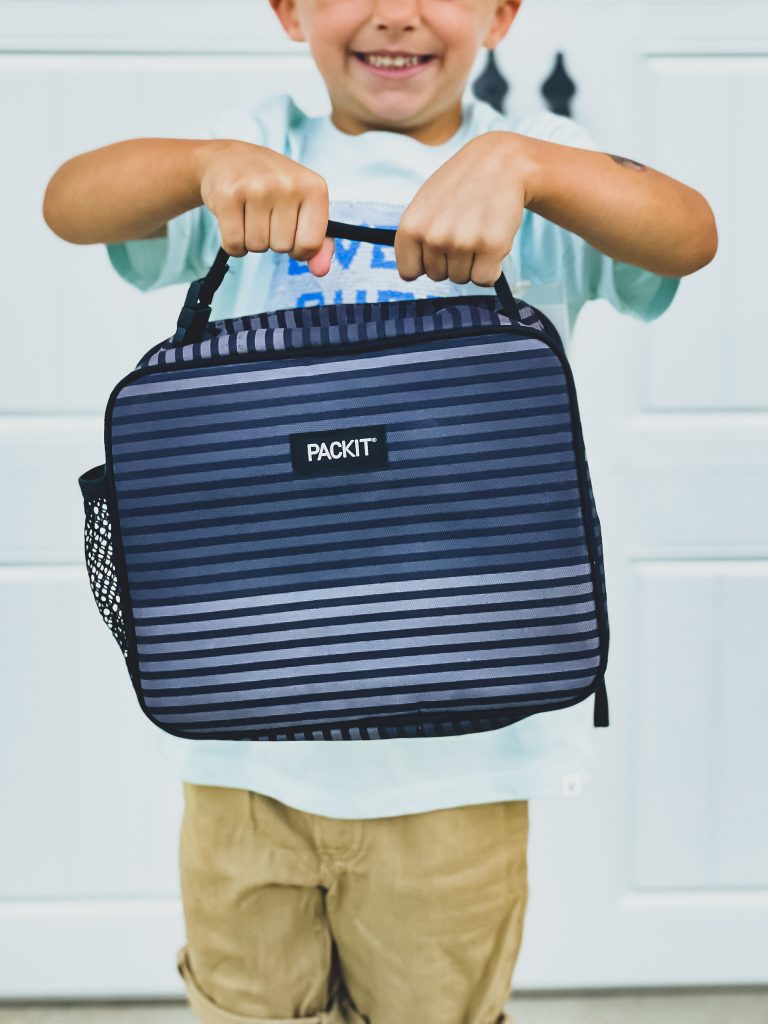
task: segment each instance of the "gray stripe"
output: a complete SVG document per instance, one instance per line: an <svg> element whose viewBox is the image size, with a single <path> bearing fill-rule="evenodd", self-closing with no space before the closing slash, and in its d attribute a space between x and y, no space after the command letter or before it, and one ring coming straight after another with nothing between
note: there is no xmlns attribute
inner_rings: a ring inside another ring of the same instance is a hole
<svg viewBox="0 0 768 1024"><path fill-rule="evenodd" d="M338 478L325 478L315 477L302 482L301 486L315 493L304 499L288 494L279 502L269 502L271 497L280 491L280 482L270 488L258 482L249 487L231 485L218 490L215 497L239 499L252 496L255 511L261 517L267 512L295 514L299 509L315 505L318 497L333 491L339 486ZM175 505L190 502L189 496L176 501L177 495L172 495L160 504L150 498L119 498L121 515L127 524L138 525L140 512L155 506L158 515L168 515ZM536 484L543 486L558 484L562 486L577 480L575 467L547 473L518 474L514 478L514 487L523 487ZM412 487L399 487L396 494L399 500L410 497L424 498L423 471L417 467L410 470L399 470L397 480L421 480ZM384 498L391 493L392 475L383 470L376 475L384 474L383 479L375 481L368 479L362 496L368 501ZM435 484L430 487L429 498L440 496L450 497L456 493L456 484L461 482L461 474L456 473L448 483ZM508 490L510 485L508 480L482 482L487 495ZM248 510L244 504L239 504L238 513L243 514ZM441 479L449 478L451 474L445 473ZM342 486L352 486L346 479ZM201 512L195 512L195 518L199 519ZM207 500L204 494L197 500ZM146 523L151 526L151 516ZM207 495L209 501L215 495Z"/></svg>
<svg viewBox="0 0 768 1024"><path fill-rule="evenodd" d="M451 700L461 707L466 705L468 695L462 688L431 693L424 693L419 687L424 685L422 679L412 693L399 693L392 696L368 697L361 693L354 693L354 708L372 709L390 706L394 697L398 705L415 705L420 707ZM259 712L266 713L264 708L229 709L225 707L221 711L209 710L198 712L192 711L163 714L162 719L169 722L217 721L222 720L229 721L257 716ZM574 689L573 680L568 680L566 684L540 683L523 684L513 690L506 683L472 690L471 695L477 698L492 697L500 691L525 694L542 693L556 693L561 689ZM291 710L297 717L305 713L336 710L346 711L351 708L349 697L343 697L315 702L299 703L291 706ZM338 719L330 719L338 725ZM166 699L156 697L153 701ZM274 708L283 708L278 704ZM596 668L597 660L593 659ZM147 698L148 705L151 698Z"/></svg>
<svg viewBox="0 0 768 1024"><path fill-rule="evenodd" d="M553 410L567 408L567 400L560 394L517 399L506 397L483 403L483 414L488 422L495 422L497 430L500 424L519 417L524 410L538 411L542 409ZM279 427L300 424L308 414L295 414L291 417L269 421L268 428L262 421L256 426L230 430L219 430L210 437L220 443L227 441L242 446L248 441L260 441L264 439L266 430L273 431ZM367 426L371 421L373 410L351 413L347 405L339 401L336 415L330 409L322 415L312 416L313 429L335 428L339 426L339 420L342 416L344 427ZM120 464L125 453L146 451L146 440L126 441L117 440L126 432L115 431L112 447L116 465ZM401 423L424 423L424 411L417 409L398 410L397 416ZM177 448L200 444L200 435L178 433L171 442ZM469 418L462 418L461 423L467 428ZM443 410L441 415L451 415L450 411ZM435 414L441 413L441 409L434 409Z"/></svg>
<svg viewBox="0 0 768 1024"><path fill-rule="evenodd" d="M248 401L252 407L263 411L272 423L281 416L296 416L296 401L312 402L313 418L349 409L351 404L377 401L391 409L406 409L413 401L432 402L432 408L439 408L438 402L450 407L452 400L475 398L482 403L483 412L495 403L486 397L498 391L500 383L494 380L474 383L470 380L451 386L443 386L432 392L422 391L417 381L403 380L395 385L392 393L372 392L370 387L360 394L343 394L340 399L328 392L318 395L306 395L301 383L295 383L281 402L273 401L273 396L267 391L263 396L263 403L253 397L238 396L240 402ZM132 436L164 430L216 426L242 421L243 409L209 409L205 397L196 402L197 414L191 408L176 416L167 414L146 420L114 420L113 437ZM558 387L558 380L549 373L504 381L504 396L501 400L505 405L516 398L516 392Z"/></svg>
<svg viewBox="0 0 768 1024"><path fill-rule="evenodd" d="M439 666L449 666L449 676L456 674L455 662L457 657L456 651L444 654L408 655L401 657L380 657L373 663L369 660L344 660L340 657L329 664L302 665L299 670L302 678L308 679L316 675L326 675L331 667L336 674L377 671L384 672L402 667L421 666L432 670ZM170 685L179 687L244 683L263 684L279 679L297 677L297 668L289 664L285 667L273 667L267 670L252 669L245 671L228 672L221 677L175 676ZM591 643L585 641L575 645L551 645L553 649L550 653L577 654L593 649L597 644L596 640ZM555 671L570 671L589 666L583 664L584 657L557 663ZM472 663L474 667L484 660L498 661L500 651L478 652L472 651ZM504 671L511 677L528 674L532 668L529 663L505 666ZM170 688L167 680L144 680L144 690ZM465 669L462 664L462 677L469 679L477 669ZM356 688L364 686L366 681L356 678L352 685ZM485 670L487 672L499 672L497 665ZM184 663L187 670L191 667L189 663Z"/></svg>
<svg viewBox="0 0 768 1024"><path fill-rule="evenodd" d="M444 683L441 688L422 692L434 701L451 700L468 696L491 696L500 689L508 694L535 693L540 689L548 694L579 688L582 669L586 680L591 680L598 661L597 656L585 657L557 666L564 673L578 673L570 678L516 682L512 674L501 682L492 680L501 674L498 666L482 669L468 669L457 676L457 671L430 671L399 676L395 679L387 675L312 683L310 692L335 702L356 701L358 695L382 706L400 699L396 691L401 688L419 693L425 684ZM237 690L189 695L155 696L147 687L147 703L154 707L172 707L182 699L188 701L193 712L195 704L207 704L213 700L232 703L240 701L263 700L267 702L261 706L266 714L280 707L287 697L302 697L309 692L305 679L273 686L256 686ZM289 708L323 709L323 701L308 701L285 706ZM553 674L547 666L535 666L539 674ZM388 692L381 694L364 694L365 690L383 689Z"/></svg>
<svg viewBox="0 0 768 1024"><path fill-rule="evenodd" d="M267 547L254 539L250 551L242 552L243 556L200 565L200 560L208 551L209 557L217 554L217 548L199 548L182 558L160 562L156 553L153 565L143 568L134 564L130 572L131 582L137 584L161 580L181 582L190 577L202 583L208 577L284 567L290 556L298 560L304 557L332 561L336 567L356 565L362 559L366 565L374 555L380 554L383 562L392 564L392 560L413 556L420 562L428 558L442 564L454 563L455 559L446 554L447 550L462 543L460 532L446 537L417 537L397 543L380 536L359 542L356 554L343 535L333 539L322 551L303 551L300 536L293 542L282 541ZM583 530L573 527L569 529L544 529L538 533L522 534L520 543L546 545L553 556L558 551L579 551L586 557L586 548L582 540ZM493 553L486 548L481 552L490 561L498 557L509 559L514 545L508 537L488 537L485 542L489 547L504 550Z"/></svg>
<svg viewBox="0 0 768 1024"><path fill-rule="evenodd" d="M493 344L483 344L468 338L465 347L442 349L430 346L424 350L398 354L385 354L381 356L363 356L357 355L336 361L313 362L308 365L301 365L301 357L296 357L296 365L282 363L272 369L265 368L263 361L253 370L171 380L167 379L167 374L158 370L159 381L143 380L140 384L126 385L120 390L119 396L125 396L197 389L212 386L220 388L242 383L258 385L264 380L287 379L296 380L302 377L312 377L335 373L364 373L367 369L397 365L417 365L437 359L444 360L457 360L476 357L483 354L490 355L547 348L542 342L534 339L522 339Z"/></svg>
<svg viewBox="0 0 768 1024"><path fill-rule="evenodd" d="M193 395L187 398L175 394L173 398L148 400L144 394L131 398L121 389L113 414L113 422L119 422L128 415L132 415L190 409L199 406L202 397ZM471 380L475 375L493 373L494 363L485 367L469 366L446 367L440 362L421 367L420 375L426 383L449 381L458 387L462 380ZM343 383L343 389L361 393L375 389L382 393L391 386L400 387L404 378L404 371L390 373L381 372ZM558 366L555 358L547 349L545 354L536 354L526 357L515 357L513 370L516 374ZM292 399L296 387L292 380L286 385L270 383L260 379L260 391L271 400L279 398ZM322 397L328 383L304 376L300 382L304 398L316 395ZM216 394L215 399L205 398L218 406L224 406L247 400L248 393L224 394ZM512 368L511 364L506 367L508 373Z"/></svg>
<svg viewBox="0 0 768 1024"><path fill-rule="evenodd" d="M179 528L186 523L200 524L201 511L195 510L189 512L175 512L171 524L156 521L158 516L139 516L134 514L122 521L123 529L129 536L138 532L137 527L151 526L151 536L157 540L169 536L179 535ZM421 502L403 510L408 514L420 512L428 517L438 506L444 512L463 512L477 508L477 497L469 499L444 499L437 503ZM239 518L249 515L257 515L261 518L275 511L275 503L254 503L240 506L236 510L206 511L208 522L219 514L225 521L235 515ZM274 520L282 529L296 521L304 525L308 520L304 510L316 507L316 502L310 498L299 501L294 501L288 509L284 505L279 519ZM525 504L537 500L543 503L548 498L551 502L578 501L578 488L557 486L546 494L520 498ZM316 520L317 525L321 525L331 513L327 513ZM232 524L221 528L231 537L233 530ZM390 521L398 522L397 510L392 509ZM216 527L212 526L210 536L219 536L218 532L214 533ZM333 521L338 522L338 512L333 514ZM367 499L367 495L356 499L363 502Z"/></svg>
<svg viewBox="0 0 768 1024"><path fill-rule="evenodd" d="M363 550L366 558L379 549L384 555L432 550L438 555L450 546L461 545L466 536L466 523L437 530L434 524L430 527L400 527L401 542L396 544L383 538L380 531L370 527L355 531L335 531L321 542L306 545L299 536L289 540L284 537L272 540L267 536L252 537L243 542L231 542L166 551L153 551L143 556L139 554L132 554L131 578L152 580L160 577L180 579L191 572L204 576L222 572L229 573L249 568L254 557L272 555L277 549L282 557L329 557L340 549L352 550L352 544ZM584 550L580 523L563 526L544 522L539 530L520 533L518 538L509 537L510 526L502 515L484 539L488 546L496 548L504 545L511 555L517 539L521 545L548 545L556 541L571 540L579 550Z"/></svg>
<svg viewBox="0 0 768 1024"><path fill-rule="evenodd" d="M390 614L396 616L406 611L433 610L470 607L474 609L484 604L497 605L500 599L505 603L549 599L563 599L590 595L590 602L584 608L594 608L591 581L507 592L500 596L497 592L453 595L437 595L426 598L411 598L393 601L378 601L367 604L346 604L337 607L325 606L316 597L311 607L279 612L275 610L281 601L270 602L267 610L256 615L242 615L212 620L207 615L214 609L203 607L200 618L188 623L173 623L174 634L199 631L249 627L263 628L284 623L320 619L325 623L333 620L335 615ZM139 623L138 628L142 637L167 635L169 625L148 625ZM529 609L520 609L498 614L523 617ZM149 618L153 616L149 609L137 609ZM571 614L571 608L577 606L563 605L565 613ZM170 615L175 614L173 609L161 608ZM259 604L259 598L254 598L253 605ZM250 602L245 606L249 611L252 606Z"/></svg>
<svg viewBox="0 0 768 1024"><path fill-rule="evenodd" d="M180 638L174 643L139 644L139 650L146 655L170 654L196 650L221 650L222 646L279 641L288 643L322 637L347 635L355 628L355 624L308 626L301 628L283 627L271 630L266 627L266 622L272 615L241 620L232 619L201 623L220 633L226 629L256 627L258 631L254 636L204 637L184 640ZM537 617L558 618L591 613L594 606L591 601L550 609L518 609L484 612L477 610L451 614L442 609L427 617L409 618L405 620L389 619L367 622L365 628L373 632L395 631L425 628L435 624L435 616L441 625L456 628L465 625L478 625L519 620L536 621ZM561 623L530 627L530 635L542 635L582 631L594 628L594 622L590 620L576 623ZM167 627L142 627L142 637L167 634ZM304 613L293 613L294 620L302 620ZM344 618L351 614L347 609L343 609ZM183 632L179 627L174 627L174 633ZM185 624L189 632L196 628ZM472 639L479 635L473 632Z"/></svg>
<svg viewBox="0 0 768 1024"><path fill-rule="evenodd" d="M271 576L267 570L276 560L264 560L264 575L257 580L253 579L253 572L260 564L260 560L255 560L238 578L227 581L176 583L171 587L142 587L138 581L131 584L135 602L173 597L183 598L194 594L205 595L227 593L231 594L290 583L296 587L317 582L319 577L333 578L342 570L347 576L368 577L376 571L383 577L394 575L398 577L403 573L423 571L432 562L434 572L439 570L444 572L475 568L477 564L476 554L452 557L441 557L436 567L434 555L427 553L420 559L405 560L398 565L389 565L384 569L368 564L360 564L355 559L328 565L323 571L308 562L305 568L293 567L287 571L280 571L280 565L274 566L278 570ZM483 561L487 568L496 565L501 567L509 563L509 554L502 553L484 556ZM570 547L555 547L547 554L552 558L565 557L573 553ZM536 561L528 551L528 559L532 564ZM586 554L585 550L581 548L579 554Z"/></svg>
<svg viewBox="0 0 768 1024"><path fill-rule="evenodd" d="M143 544L124 537L124 546L131 555L131 565L157 557L152 548L163 542L163 551L189 550L189 541L209 541L213 548L195 544L195 556L214 551L251 551L252 541L233 531L231 525L219 526L201 526L196 529L178 529L172 525L166 530L156 530ZM484 514L478 514L475 523L482 523L493 517L494 526L527 526L537 523L551 523L564 524L582 521L582 512L579 508L545 510L509 515L499 510L483 510ZM376 524L366 523L353 528L339 522L339 514L336 510L320 515L301 516L301 529L306 532L322 527L328 537L360 538L377 529ZM386 523L392 528L408 529L413 536L438 528L437 522L403 522L403 517L419 515L418 511L401 510L403 515L390 515ZM259 538L264 540L275 534L285 534L287 524L284 519L266 523L259 523ZM448 518L440 521L439 529L466 526L467 520ZM467 503L467 511L476 509L477 503L473 500ZM578 497L578 492L563 492L563 501L569 496ZM451 508L452 513L463 511L456 503ZM164 536L169 530L171 537Z"/></svg>
<svg viewBox="0 0 768 1024"><path fill-rule="evenodd" d="M594 631L594 622L542 627L484 631L479 630L458 635L438 634L404 637L396 635L389 639L371 640L357 636L336 644L319 643L294 649L286 647L262 652L250 651L239 654L228 654L227 645L221 645L212 653L205 656L176 659L169 655L164 656L153 650L140 658L142 668L149 672L181 671L209 667L221 670L237 665L248 665L258 658L271 662L311 658L328 660L359 653L361 646L367 656L376 652L403 651L450 645L458 648L465 642L474 644L480 642L500 644L511 640L530 640L518 646L510 652L513 657L533 657L549 653L571 653L594 648L598 642L595 638L577 638L580 632ZM471 651L472 657L481 661L485 653L498 658L498 651L486 652ZM560 636L566 638L537 645L536 638ZM230 645L237 647L244 643L240 637L238 643L231 639ZM457 654L453 652L444 656L453 659Z"/></svg>
<svg viewBox="0 0 768 1024"><path fill-rule="evenodd" d="M532 426L529 433L505 438L484 439L484 434L499 433L500 423L493 421L472 424L472 440L463 440L467 430L467 424L445 424L441 429L439 437L424 438L423 421L406 430L388 429L388 445L391 450L407 450L414 453L421 451L439 453L442 448L458 454L520 448L525 447L539 447L543 449L568 443L571 438L570 432L565 430L546 434L537 433L536 427ZM137 459L121 457L119 461L121 477L125 481L127 473L135 469L150 477L152 473L169 469L180 470L186 466L191 467L238 461L246 458L260 461L284 457L285 445L282 441L270 444L265 437L256 452L249 448L233 451L232 445L222 445L220 449L189 453L182 451L169 456L155 457L146 451ZM538 426L565 424L568 417L562 413L551 416L536 417ZM174 473L168 478L176 480L178 474Z"/></svg>
<svg viewBox="0 0 768 1024"><path fill-rule="evenodd" d="M533 456L530 452L520 455L501 453L497 454L488 446L481 464L490 473L534 468L538 471L547 465L567 463L570 473L572 460L568 458L569 453L563 450L553 451L541 450ZM121 481L121 492L127 495L137 490L144 491L173 487L177 490L173 497L181 496L188 489L183 486L188 485L191 493L195 493L193 485L201 483L211 484L211 469L201 467L198 471L161 478L155 481L143 479ZM425 461L433 463L441 454L439 448L426 446L421 450L398 451L395 445L389 445L389 475L396 473L398 478L407 478L415 473L423 477ZM228 481L233 485L239 481L251 481L256 472L260 481L268 482L273 477L285 482L286 470L285 453L289 446L286 440L283 450L283 459L276 465L258 464L250 467L220 468L216 471L216 483ZM455 471L477 472L477 464L456 465ZM453 447L445 456L450 457L459 456Z"/></svg>
<svg viewBox="0 0 768 1024"><path fill-rule="evenodd" d="M421 580L400 580L342 586L322 587L306 590L210 601L190 602L182 605L166 606L162 604L150 605L134 609L134 618L159 616L165 613L172 615L194 612L201 614L212 611L286 604L309 601L322 602L339 598L350 599L381 594L396 593L399 597L410 592L417 593L422 590L453 587L463 589L492 585L554 580L558 586L562 579L582 575L590 571L590 562L577 565L526 569L503 573L487 573L473 576L439 577Z"/></svg>

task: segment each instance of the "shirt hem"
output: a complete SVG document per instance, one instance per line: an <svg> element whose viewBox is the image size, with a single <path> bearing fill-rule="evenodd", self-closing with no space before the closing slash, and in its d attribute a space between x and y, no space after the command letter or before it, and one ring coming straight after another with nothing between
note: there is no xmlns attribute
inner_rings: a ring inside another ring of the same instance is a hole
<svg viewBox="0 0 768 1024"><path fill-rule="evenodd" d="M296 809L335 818L365 818L386 817L482 803L577 794L591 781L591 773L582 766L551 766L511 774L502 772L453 778L434 784L421 784L409 782L407 786L377 787L376 792L361 792L357 800L348 790L344 793L345 813L339 813L339 793L313 787L304 779L297 779L294 783L286 777L265 777L262 767L254 778L238 764L237 770L228 770L229 764L213 759L205 765L178 763L166 749L165 754L180 781L196 784L248 790L272 797ZM570 794L564 790L564 779L580 775L582 785Z"/></svg>

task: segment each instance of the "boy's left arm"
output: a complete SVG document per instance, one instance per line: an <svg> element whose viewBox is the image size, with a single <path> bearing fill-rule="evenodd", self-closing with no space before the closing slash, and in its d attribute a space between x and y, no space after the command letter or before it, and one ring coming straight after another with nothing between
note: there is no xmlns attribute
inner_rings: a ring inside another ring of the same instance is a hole
<svg viewBox="0 0 768 1024"><path fill-rule="evenodd" d="M634 160L598 151L563 145L508 131L490 131L471 140L424 183L402 215L394 245L400 273L408 281L425 273L436 280L493 285L501 272L502 259L510 250L526 208L584 238L591 246L616 260L635 265L658 274L680 277L698 270L714 258L718 242L715 218L705 198L693 188Z"/></svg>

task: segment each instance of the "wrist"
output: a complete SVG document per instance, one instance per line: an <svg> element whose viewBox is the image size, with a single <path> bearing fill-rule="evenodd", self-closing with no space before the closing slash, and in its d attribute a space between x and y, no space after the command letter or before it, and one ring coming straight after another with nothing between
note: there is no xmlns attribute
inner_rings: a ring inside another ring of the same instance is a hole
<svg viewBox="0 0 768 1024"><path fill-rule="evenodd" d="M249 144L230 138L214 138L210 139L194 140L191 155L190 165L191 173L191 185L195 190L199 203L203 204L202 189L206 177L211 167L225 155Z"/></svg>
<svg viewBox="0 0 768 1024"><path fill-rule="evenodd" d="M524 193L524 207L532 210L540 194L540 184L542 163L541 159L542 151L540 140L511 131L499 130L487 133L477 138L491 138L493 151L500 161L499 171L502 181L504 175L509 173L510 167L514 168L515 176L522 186Z"/></svg>
<svg viewBox="0 0 768 1024"><path fill-rule="evenodd" d="M201 191L202 185L211 157L220 147L221 140L215 139L207 139L203 140L195 140L191 150L191 158L189 162L190 176L190 186L194 191L199 203L203 202Z"/></svg>

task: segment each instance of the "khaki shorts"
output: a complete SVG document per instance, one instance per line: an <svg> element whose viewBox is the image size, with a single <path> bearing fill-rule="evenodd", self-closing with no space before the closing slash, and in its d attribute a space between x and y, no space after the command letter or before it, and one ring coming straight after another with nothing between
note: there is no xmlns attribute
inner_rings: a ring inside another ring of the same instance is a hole
<svg viewBox="0 0 768 1024"><path fill-rule="evenodd" d="M381 818L339 819L308 813L247 790L184 783L185 808L180 841L180 870L187 943L178 953L178 965L193 1011L203 1024L276 1024L287 1020L315 1024L502 1024L521 941L528 892L526 862L528 802L502 801Z"/></svg>

